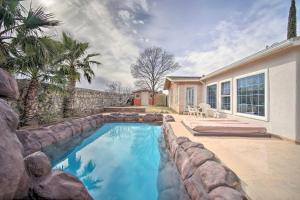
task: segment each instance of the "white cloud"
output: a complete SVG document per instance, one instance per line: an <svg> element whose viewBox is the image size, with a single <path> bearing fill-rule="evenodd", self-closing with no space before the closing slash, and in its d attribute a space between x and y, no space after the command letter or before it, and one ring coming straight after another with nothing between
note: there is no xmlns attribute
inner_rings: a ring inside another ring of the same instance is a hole
<svg viewBox="0 0 300 200"><path fill-rule="evenodd" d="M135 24L144 24L144 21L142 20L133 20L132 23Z"/></svg>
<svg viewBox="0 0 300 200"><path fill-rule="evenodd" d="M125 10L120 10L118 13L120 18L121 17L124 21L128 21L131 17L131 13L130 15L129 11Z"/></svg>
<svg viewBox="0 0 300 200"><path fill-rule="evenodd" d="M49 6L47 4L43 4L49 8L49 10L55 14L56 18L62 21L62 25L57 29L57 33L61 33L61 30L65 30L70 33L77 39L90 42L91 48L91 52L98 52L102 55L97 58L102 64L99 68L95 69L96 77L103 77L110 81L119 81L128 86L133 86L133 81L130 74L130 65L135 62L135 60L139 53L139 48L135 43L134 39L131 35L125 34L126 30L123 30L122 27L117 27L114 21L113 15L108 8L105 1L91 0L87 1L77 0L67 0L63 1L55 0L51 0L57 2ZM77 86L95 89L103 88L103 85L91 84L90 86L84 79ZM128 20L131 18L131 14L126 10L119 10L116 14L124 20ZM39 0L41 4L45 2L43 0ZM58 8L57 4L61 5Z"/></svg>
<svg viewBox="0 0 300 200"><path fill-rule="evenodd" d="M35 5L43 4L49 8L62 23L62 28L56 29L59 34L61 29L69 31L76 38L89 42L92 46L92 51L101 53L99 60L104 64L96 70L97 80L92 86L82 82L79 86L87 87L95 89L101 88L100 84L106 81L113 80L121 81L125 85L133 85L134 80L130 74L130 65L135 62L137 56L142 49L149 46L160 46L175 54L177 61L185 67L174 74L187 75L200 75L208 73L260 50L271 44L285 39L287 19L287 2L280 0L254 0L249 3L239 2L239 6L229 5L224 12L222 7L214 6L218 1L211 1L198 8L202 11L200 13L197 7L187 7L191 5L198 5L199 1L206 0L194 0L187 3L185 8L189 8L188 13L182 8L183 4L182 0L163 1L155 0L70 0L36 0ZM245 9L244 4L251 5Z"/></svg>
<svg viewBox="0 0 300 200"><path fill-rule="evenodd" d="M285 27L288 20L278 16L278 11L280 10L282 5L280 1L276 0L277 1L263 1L257 4L252 8L250 10L249 14L242 14L234 20L220 21L211 34L212 41L205 41L210 44L208 50L190 51L186 55L178 57L177 59L184 67L175 74L201 75L206 74L245 57L262 49L271 44L286 39L281 37L285 34ZM242 21L242 25L238 23ZM265 8L269 5L268 9Z"/></svg>

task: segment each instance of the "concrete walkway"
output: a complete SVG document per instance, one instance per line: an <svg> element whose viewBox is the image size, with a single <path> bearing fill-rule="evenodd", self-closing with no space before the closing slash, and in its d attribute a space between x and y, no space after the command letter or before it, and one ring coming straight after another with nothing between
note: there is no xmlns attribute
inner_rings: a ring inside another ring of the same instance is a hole
<svg viewBox="0 0 300 200"><path fill-rule="evenodd" d="M174 115L176 122L170 123L174 131L177 136L184 136L190 138L192 141L202 143L207 148L216 154L216 155L223 163L234 171L240 178L243 184L243 188L249 197L254 200L296 200L300 199L300 145L297 145L291 142L273 138L245 138L223 137L212 137L194 136L185 128L181 122L184 117L192 117L190 116Z"/></svg>

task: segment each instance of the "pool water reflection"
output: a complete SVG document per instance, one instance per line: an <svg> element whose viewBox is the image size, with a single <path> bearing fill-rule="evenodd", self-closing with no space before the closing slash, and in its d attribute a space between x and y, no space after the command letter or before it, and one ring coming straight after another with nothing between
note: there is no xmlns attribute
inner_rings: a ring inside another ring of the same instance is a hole
<svg viewBox="0 0 300 200"><path fill-rule="evenodd" d="M104 125L90 136L82 141L79 145L67 152L63 158L53 163L53 168L60 168L78 177L85 185L94 199L119 200L133 200L146 199L153 200L158 198L157 179L159 171L160 159L159 139L161 135L161 127L156 125L137 123L110 123Z"/></svg>

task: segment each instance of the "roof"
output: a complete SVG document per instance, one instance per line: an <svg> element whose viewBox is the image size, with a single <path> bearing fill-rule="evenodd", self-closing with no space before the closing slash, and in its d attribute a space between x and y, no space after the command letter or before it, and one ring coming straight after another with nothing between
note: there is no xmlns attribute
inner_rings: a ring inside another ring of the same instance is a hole
<svg viewBox="0 0 300 200"><path fill-rule="evenodd" d="M189 76L167 76L166 78L170 80L171 81L177 82L184 81L200 81L198 80L202 77L200 76L193 76L195 77Z"/></svg>
<svg viewBox="0 0 300 200"><path fill-rule="evenodd" d="M258 60L271 55L281 52L281 51L296 47L300 47L300 37L296 37L291 39L282 41L283 42L276 43L256 53L237 61L231 64L221 68L205 76L201 77L176 76L172 76L166 77L166 80L164 85L164 89L166 90L170 87L170 83L173 82L179 82L198 81L202 82L200 81L216 76L232 69L237 68L241 66Z"/></svg>
<svg viewBox="0 0 300 200"><path fill-rule="evenodd" d="M177 83L180 82L199 82L201 77L202 76L168 76L167 75L166 80L164 84L164 90L166 90L170 87L170 83L173 82Z"/></svg>
<svg viewBox="0 0 300 200"><path fill-rule="evenodd" d="M237 61L231 64L221 68L201 78L201 80L204 80L215 76L225 72L232 69L239 67L246 64L263 58L274 54L287 49L294 47L299 47L300 45L300 37L296 37L288 40L285 40L279 43L276 43L256 53Z"/></svg>

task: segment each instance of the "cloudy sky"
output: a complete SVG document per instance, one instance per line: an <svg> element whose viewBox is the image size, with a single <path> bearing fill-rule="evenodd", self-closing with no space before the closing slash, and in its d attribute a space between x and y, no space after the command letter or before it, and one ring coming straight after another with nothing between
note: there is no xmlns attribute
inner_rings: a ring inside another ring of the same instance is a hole
<svg viewBox="0 0 300 200"><path fill-rule="evenodd" d="M134 63L140 52L146 47L159 46L174 54L175 58L183 67L172 75L201 75L206 74L260 50L271 44L284 40L286 36L286 30L290 0L32 0L34 6L42 5L55 14L56 18L63 23L51 34L58 34L63 30L69 32L76 38L91 43L91 52L102 53L98 59L103 65L96 69L96 76L91 85L82 80L77 86L94 89L105 89L106 84L112 81L119 81L125 86L133 86L134 81L130 73L130 65Z"/></svg>

